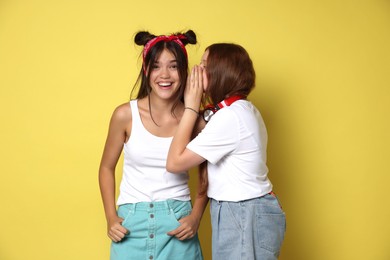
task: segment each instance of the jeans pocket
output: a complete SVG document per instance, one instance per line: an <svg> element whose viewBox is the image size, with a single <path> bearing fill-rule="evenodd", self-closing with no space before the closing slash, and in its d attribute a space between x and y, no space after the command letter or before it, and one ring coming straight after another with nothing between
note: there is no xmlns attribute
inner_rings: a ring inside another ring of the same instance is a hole
<svg viewBox="0 0 390 260"><path fill-rule="evenodd" d="M186 201L185 202L179 201L174 201L174 202L170 204L170 209L171 217L176 221L174 222L179 222L180 219L187 216L191 214L192 210L191 203Z"/></svg>
<svg viewBox="0 0 390 260"><path fill-rule="evenodd" d="M124 227L129 231L125 236L126 237L130 236L131 232L131 222L130 224L131 216L133 211L128 207L125 206L127 205L122 205L118 208L117 213L117 215L124 220L122 221L121 225Z"/></svg>
<svg viewBox="0 0 390 260"><path fill-rule="evenodd" d="M242 232L241 218L242 218L241 212L241 208L238 203L234 202L226 202L226 212L224 216L227 220L230 220L227 222L231 224L229 225L234 225L237 229L238 232Z"/></svg>
<svg viewBox="0 0 390 260"><path fill-rule="evenodd" d="M260 198L256 216L257 226L257 233L259 241L259 246L262 248L275 253L279 253L285 235L286 225L286 218L284 213L276 196L270 195L266 195Z"/></svg>
<svg viewBox="0 0 390 260"><path fill-rule="evenodd" d="M274 253L279 253L284 238L286 226L286 221L285 214L282 212L278 214L269 214L263 213L257 215L257 233L259 240L259 246L264 249L265 249Z"/></svg>

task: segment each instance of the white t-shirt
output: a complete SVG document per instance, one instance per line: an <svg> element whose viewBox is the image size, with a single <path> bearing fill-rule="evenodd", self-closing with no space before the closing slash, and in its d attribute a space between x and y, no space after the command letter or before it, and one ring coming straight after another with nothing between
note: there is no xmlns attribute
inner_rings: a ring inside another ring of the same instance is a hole
<svg viewBox="0 0 390 260"><path fill-rule="evenodd" d="M209 182L208 197L222 201L240 201L254 198L262 196L272 191L272 185L267 176L268 170L266 163L267 133L265 125L260 113L252 103L246 100L238 100L228 107L222 108L214 115L200 134L186 146L191 150L204 158L208 161L208 176Z"/></svg>
<svg viewBox="0 0 390 260"><path fill-rule="evenodd" d="M159 137L152 134L144 127L139 112L137 104L137 100L131 100L130 104L132 112L132 126L130 138L124 145L124 154L123 173L117 205L140 202L161 201L171 199L186 201L190 200L190 191L188 185L188 181L189 177L187 171L180 174L175 174L171 173L166 170L166 160L169 148L173 137Z"/></svg>

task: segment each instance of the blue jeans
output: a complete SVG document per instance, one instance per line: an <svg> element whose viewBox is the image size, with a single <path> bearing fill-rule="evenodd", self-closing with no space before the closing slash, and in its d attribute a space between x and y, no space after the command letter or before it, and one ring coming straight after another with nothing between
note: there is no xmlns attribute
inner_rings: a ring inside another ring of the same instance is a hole
<svg viewBox="0 0 390 260"><path fill-rule="evenodd" d="M168 201L150 202L143 202L132 204L125 204L118 207L118 215L125 220L121 223L129 232L122 241L116 243L112 241L110 259L113 260L167 260L176 259L203 260L200 244L197 235L190 239L181 241L174 237L167 235L168 232L177 228L180 224L178 220L190 214L192 210L191 201L166 200Z"/></svg>
<svg viewBox="0 0 390 260"><path fill-rule="evenodd" d="M285 215L275 195L268 194L259 198L236 202L218 201L211 199L210 209L211 213L212 231L212 260L274 260L278 258L281 246L283 241L286 228L286 220Z"/></svg>

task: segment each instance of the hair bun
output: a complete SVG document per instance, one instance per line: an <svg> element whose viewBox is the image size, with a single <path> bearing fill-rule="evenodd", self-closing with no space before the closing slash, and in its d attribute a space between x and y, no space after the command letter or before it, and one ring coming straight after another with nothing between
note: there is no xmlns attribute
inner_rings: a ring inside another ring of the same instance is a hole
<svg viewBox="0 0 390 260"><path fill-rule="evenodd" d="M144 46L147 42L156 37L156 36L152 34L147 31L140 31L138 32L137 32L134 38L134 41L136 44L141 46L142 45Z"/></svg>
<svg viewBox="0 0 390 260"><path fill-rule="evenodd" d="M152 34L147 31L141 31L137 32L134 38L134 41L137 45L144 46L151 40L157 36ZM185 45L190 44L195 44L197 43L196 34L191 30L186 31L188 32L182 33L177 33L173 35L180 36L178 35L186 36L182 39L179 40Z"/></svg>
<svg viewBox="0 0 390 260"><path fill-rule="evenodd" d="M196 44L197 42L196 35L193 30L189 30L182 35L186 36L186 39L184 39L183 38L182 43L185 45L189 43L190 44Z"/></svg>

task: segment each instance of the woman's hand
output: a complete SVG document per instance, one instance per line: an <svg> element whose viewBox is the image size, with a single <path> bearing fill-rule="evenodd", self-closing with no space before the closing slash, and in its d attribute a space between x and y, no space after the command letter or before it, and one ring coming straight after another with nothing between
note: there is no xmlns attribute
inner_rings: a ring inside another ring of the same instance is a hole
<svg viewBox="0 0 390 260"><path fill-rule="evenodd" d="M200 65L196 65L192 68L190 76L188 78L186 87L184 95L185 106L193 109L197 111L199 111L199 109L203 93L203 69Z"/></svg>
<svg viewBox="0 0 390 260"><path fill-rule="evenodd" d="M189 239L195 236L199 227L200 221L195 217L191 215L187 215L189 216L184 217L178 221L182 224L177 228L176 229L169 232L167 234L171 236L175 236L177 239L182 240Z"/></svg>
<svg viewBox="0 0 390 260"><path fill-rule="evenodd" d="M121 225L123 221L123 219L117 216L112 219L109 220L107 226L108 232L108 237L114 242L120 242L125 236L129 231Z"/></svg>

